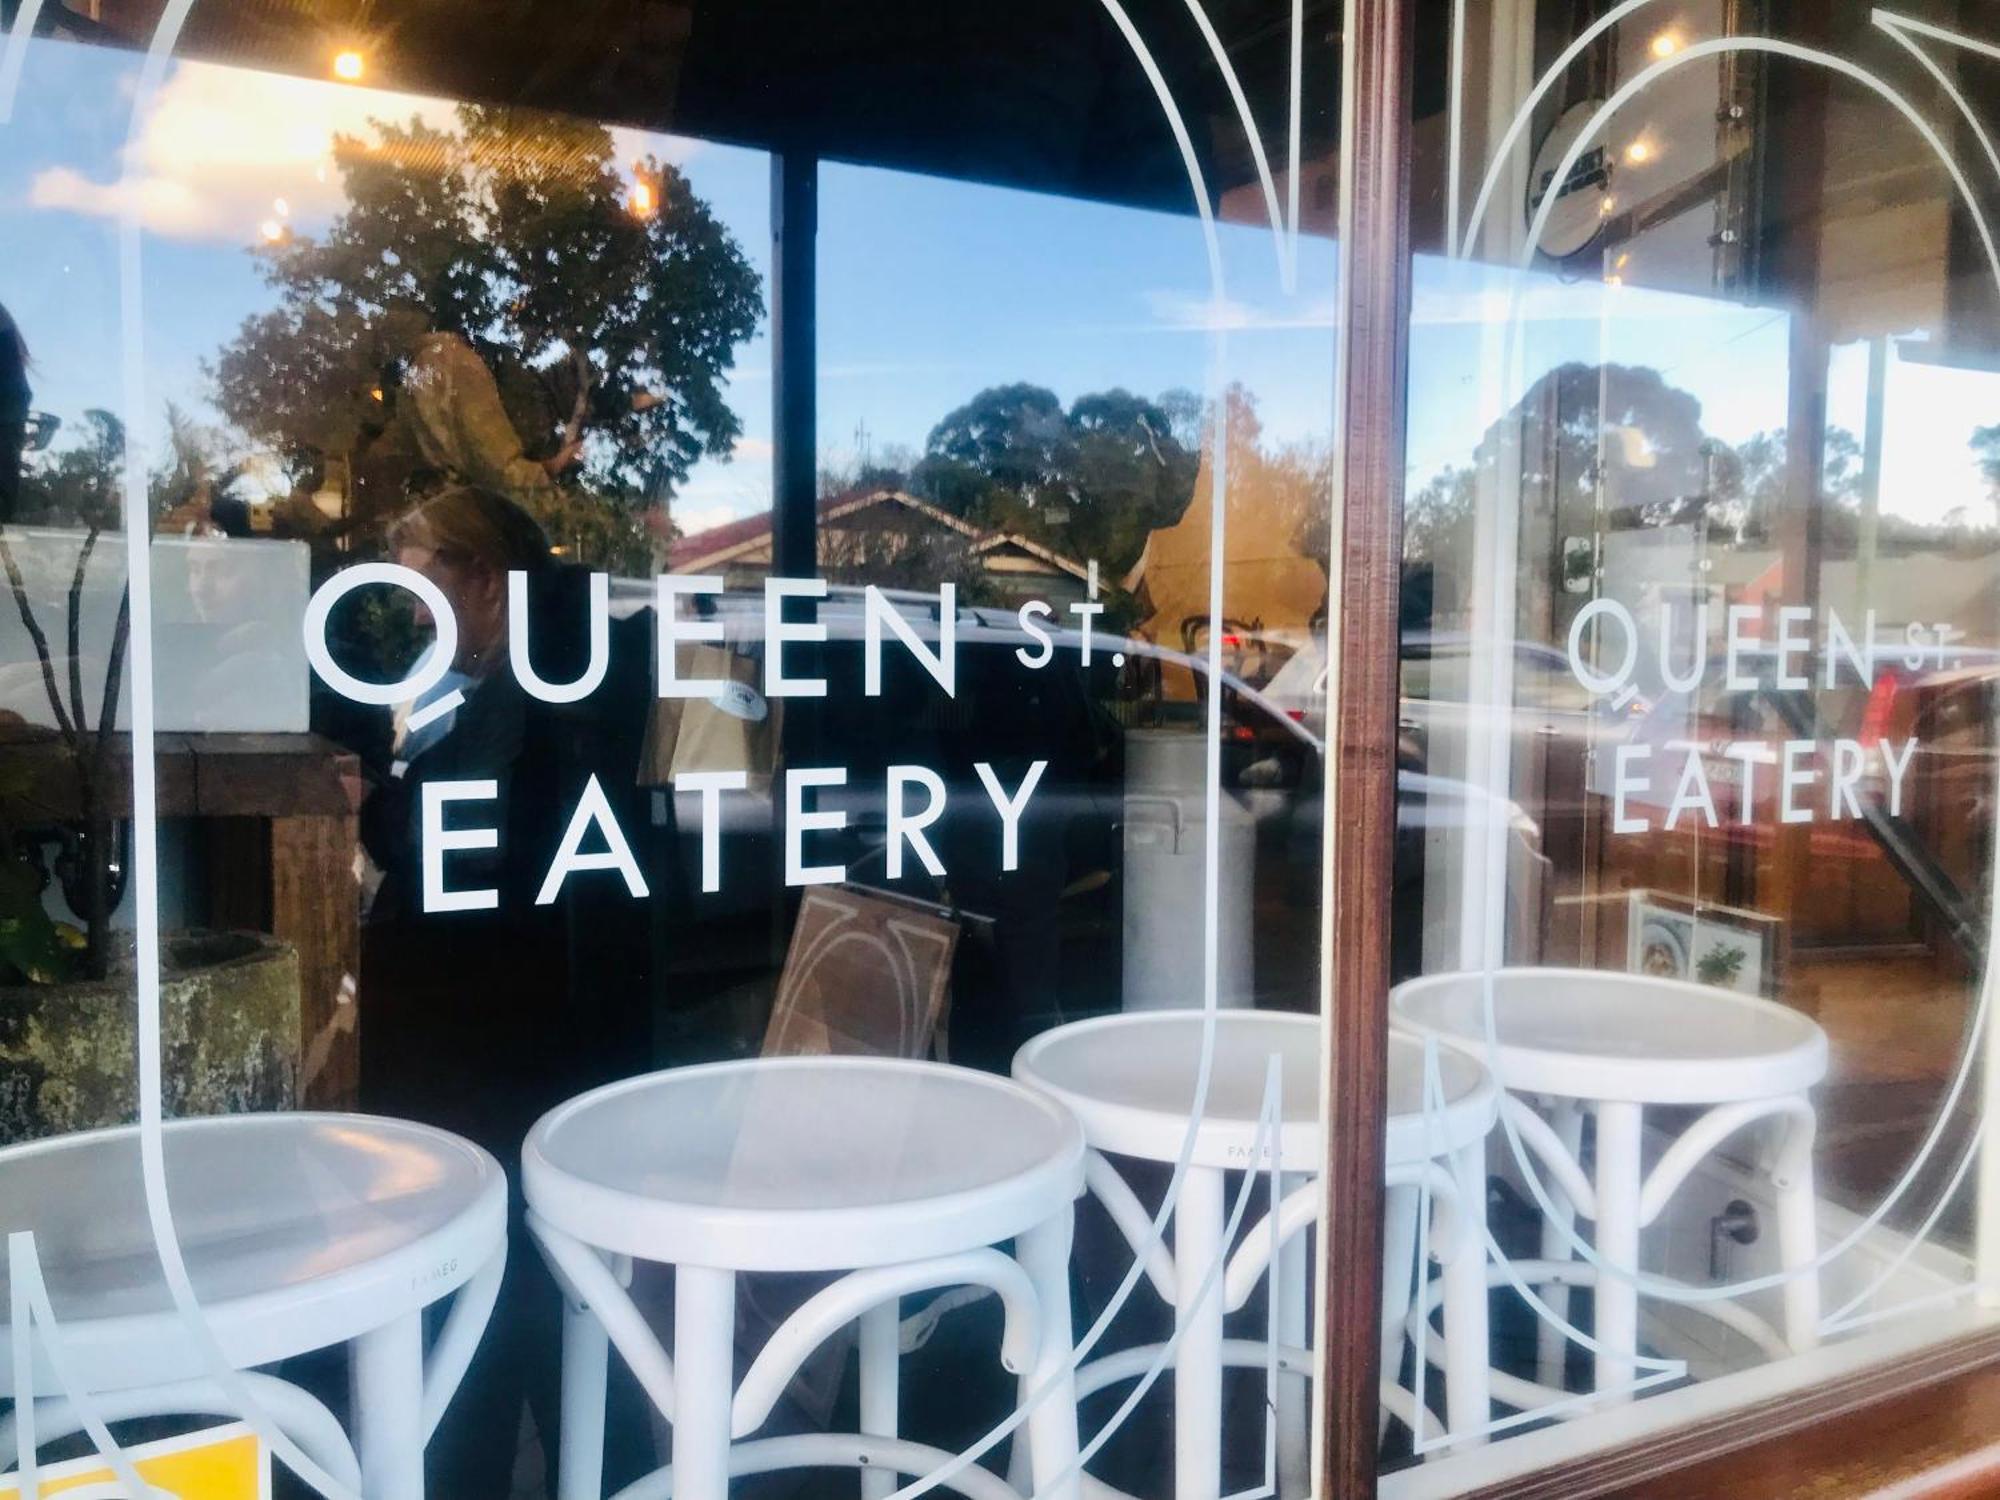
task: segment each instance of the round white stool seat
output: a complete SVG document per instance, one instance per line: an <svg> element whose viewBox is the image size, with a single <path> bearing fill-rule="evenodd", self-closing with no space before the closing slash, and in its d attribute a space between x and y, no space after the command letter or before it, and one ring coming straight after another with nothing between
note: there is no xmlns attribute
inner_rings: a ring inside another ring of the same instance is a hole
<svg viewBox="0 0 2000 1500"><path fill-rule="evenodd" d="M1111 1153L1162 1162L1177 1161L1187 1135L1200 1067L1205 1015L1186 1010L1116 1014L1060 1027L1028 1041L1015 1056L1014 1076L1058 1098L1081 1121L1090 1146ZM1208 1088L1191 1158L1192 1165L1228 1169L1252 1166L1270 1061L1277 1057L1282 1116L1277 1135L1279 1161L1290 1170L1317 1172L1323 1164L1319 1104L1323 1076L1322 1023L1313 1016L1237 1010L1216 1012ZM1438 1048L1442 1105L1427 1116L1423 1042L1394 1034L1389 1040L1387 1162L1390 1167L1415 1165L1484 1138L1496 1119L1498 1090L1490 1074L1471 1057L1449 1045Z"/></svg>
<svg viewBox="0 0 2000 1500"><path fill-rule="evenodd" d="M1040 1496L1074 1500L1076 1442L1068 1269L1073 1203L1083 1188L1085 1151L1081 1127L1053 1101L1005 1079L945 1065L867 1056L762 1058L665 1070L597 1089L554 1108L532 1130L522 1153L529 1226L566 1293L560 1500L600 1500L608 1349L614 1345L673 1431L673 1462L626 1493L726 1500L731 1475L782 1467L861 1467L865 1497L887 1496L898 1472L917 1476L949 1463L951 1455L898 1437L900 1299L948 1287L985 1286L1000 1295L1004 1311L1003 1361L1040 1400L1021 1425ZM806 1358L840 1329L859 1324L861 1433L753 1438ZM775 1327L737 1380L737 1279L742 1272L844 1272ZM674 1266L674 1350L669 1357L613 1267L621 1257ZM1017 1495L977 1467L941 1484L968 1497Z"/></svg>
<svg viewBox="0 0 2000 1500"><path fill-rule="evenodd" d="M360 1115L277 1113L176 1120L163 1126L165 1177L176 1235L201 1309L232 1366L246 1369L351 1339L449 1295L486 1265L505 1241L506 1188L500 1164L475 1144L420 1124ZM137 1126L29 1142L0 1150L0 1235L30 1230L54 1311L85 1386L100 1391L194 1379L208 1372L170 1299L147 1217ZM0 1396L12 1395L11 1329L0 1321ZM36 1390L55 1389L38 1344ZM0 1320L6 1317L8 1271L0 1255Z"/></svg>
<svg viewBox="0 0 2000 1500"><path fill-rule="evenodd" d="M1825 1076L1828 1054L1826 1035L1812 1019L1782 1005L1704 985L1608 971L1521 968L1498 971L1491 977L1496 1047L1488 1048L1483 975L1444 975L1405 982L1392 995L1393 1020L1414 1032L1456 1041L1490 1062L1504 1087L1521 1092L1656 1104L1714 1104L1803 1092Z"/></svg>
<svg viewBox="0 0 2000 1500"><path fill-rule="evenodd" d="M1077 1124L1049 1101L1004 1079L937 1064L859 1057L801 1057L712 1064L665 1071L598 1088L555 1108L534 1127L523 1151L526 1200L543 1219L592 1246L649 1260L753 1271L834 1270L903 1263L1008 1239L1064 1211L1081 1189L1084 1146Z"/></svg>

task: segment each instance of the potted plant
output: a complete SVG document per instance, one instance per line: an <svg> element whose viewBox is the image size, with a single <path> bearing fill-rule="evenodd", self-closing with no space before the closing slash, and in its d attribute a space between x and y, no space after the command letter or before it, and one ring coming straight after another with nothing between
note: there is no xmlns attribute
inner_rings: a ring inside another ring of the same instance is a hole
<svg viewBox="0 0 2000 1500"><path fill-rule="evenodd" d="M56 727L37 728L14 716L1 730L0 774L0 1143L130 1121L137 1110L137 1030L131 942L112 921L126 885L129 830L114 801L127 774L116 752L115 723L129 637L129 587L122 593L106 657L105 683L93 722L83 687L83 588L101 528L93 523L84 531L67 597L63 682L9 534L0 527L0 559L19 620L34 651ZM296 955L288 945L254 932L166 934L161 946L161 1040L165 1110L172 1116L287 1107L294 1102L300 1045L300 997ZM56 887L74 922L50 911L50 886Z"/></svg>

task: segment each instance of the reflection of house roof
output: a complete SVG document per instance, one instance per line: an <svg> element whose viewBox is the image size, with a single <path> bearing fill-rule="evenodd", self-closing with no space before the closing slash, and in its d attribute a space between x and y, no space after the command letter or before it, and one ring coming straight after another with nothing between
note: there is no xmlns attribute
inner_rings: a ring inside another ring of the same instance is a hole
<svg viewBox="0 0 2000 1500"><path fill-rule="evenodd" d="M1088 568L1046 546L1014 532L985 531L924 500L900 490L884 489L827 498L818 502L818 522L823 528L863 511L890 504L968 538L970 552L983 558L1010 547L1081 581L1088 578ZM689 573L730 563L748 564L768 563L773 514L768 511L677 539L669 552L668 572Z"/></svg>

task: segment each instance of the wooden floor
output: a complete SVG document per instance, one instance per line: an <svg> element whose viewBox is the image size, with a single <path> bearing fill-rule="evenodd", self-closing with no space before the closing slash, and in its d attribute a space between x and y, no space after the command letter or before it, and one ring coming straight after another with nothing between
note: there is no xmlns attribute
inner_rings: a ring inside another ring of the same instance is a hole
<svg viewBox="0 0 2000 1500"><path fill-rule="evenodd" d="M1822 1194L1862 1213L1872 1210L1907 1170L1935 1120L1959 1065L1974 998L1969 981L1941 970L1926 955L1803 957L1795 963L1789 993L1813 1012L1829 1035L1829 1075L1817 1095L1820 1128L1815 1157ZM1943 1144L1890 1221L1907 1223L1906 1208L1921 1218L1959 1158L1977 1091L1968 1086ZM1954 1211L1940 1226L1948 1235L1963 1216Z"/></svg>
<svg viewBox="0 0 2000 1500"><path fill-rule="evenodd" d="M1894 1500L1973 1500L1977 1497L2000 1497L2000 1371L1989 1371L1889 1400L1858 1417L1851 1415L1804 1432L1773 1449L1721 1456L1624 1492L1633 1500Z"/></svg>

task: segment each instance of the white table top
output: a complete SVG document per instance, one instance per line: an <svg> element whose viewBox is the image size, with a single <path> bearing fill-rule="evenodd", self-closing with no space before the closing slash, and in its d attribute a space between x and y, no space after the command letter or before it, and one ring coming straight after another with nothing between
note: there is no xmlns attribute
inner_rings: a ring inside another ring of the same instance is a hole
<svg viewBox="0 0 2000 1500"><path fill-rule="evenodd" d="M341 1342L451 1293L477 1272L505 1238L506 1182L497 1161L472 1143L423 1125L362 1115L277 1113L177 1120L162 1128L167 1197L192 1286L226 1355L240 1369ZM149 1227L136 1126L30 1142L0 1150L0 1235L31 1230L55 1313L95 1388L110 1389L188 1378L206 1373L172 1306ZM11 1388L6 1260L0 1252L0 1396Z"/></svg>
<svg viewBox="0 0 2000 1500"><path fill-rule="evenodd" d="M1774 1097L1808 1090L1826 1074L1827 1038L1812 1018L1767 1000L1702 985L1610 971L1520 968L1497 971L1492 980L1495 1047L1488 1044L1484 975L1445 975L1410 981L1392 993L1392 1017L1400 1026L1457 1041L1489 1063L1506 1089L1584 1099L1669 1104L1710 1104Z"/></svg>
<svg viewBox="0 0 2000 1500"><path fill-rule="evenodd" d="M1057 1097L1077 1115L1093 1148L1167 1163L1179 1159L1198 1083L1205 1018L1200 1010L1125 1013L1064 1025L1032 1039L1016 1053L1014 1076ZM1230 1168L1270 1164L1255 1155L1259 1121L1274 1058L1283 1114L1277 1136L1280 1168L1317 1173L1324 1165L1319 1106L1325 1067L1318 1017L1283 1013L1224 1009L1214 1013L1212 1059L1201 1122L1191 1159L1195 1165ZM1388 1165L1409 1165L1481 1137L1492 1126L1497 1107L1497 1088L1476 1061L1447 1045L1437 1051L1443 1108L1425 1120L1424 1045L1407 1037L1391 1036L1389 1056Z"/></svg>
<svg viewBox="0 0 2000 1500"><path fill-rule="evenodd" d="M857 1057L807 1057L751 1060L667 1070L593 1090L554 1109L535 1126L524 1150L524 1190L530 1206L547 1221L588 1244L650 1260L750 1270L835 1270L903 1262L997 1243L1048 1219L1081 1191L1083 1142L1076 1123L1046 1099L999 1077L940 1064Z"/></svg>

